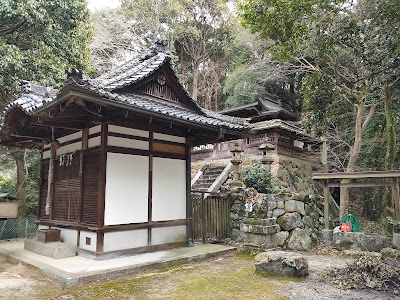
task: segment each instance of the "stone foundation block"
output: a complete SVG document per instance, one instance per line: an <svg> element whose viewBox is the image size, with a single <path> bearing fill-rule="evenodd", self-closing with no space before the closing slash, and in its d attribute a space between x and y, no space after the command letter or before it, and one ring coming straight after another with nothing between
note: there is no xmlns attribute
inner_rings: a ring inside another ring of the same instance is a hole
<svg viewBox="0 0 400 300"><path fill-rule="evenodd" d="M255 260L255 266L257 271L283 276L301 277L308 275L308 261L302 256L298 254L288 252L280 251L268 251L256 255Z"/></svg>
<svg viewBox="0 0 400 300"><path fill-rule="evenodd" d="M71 245L66 244L62 242L56 242L42 243L35 240L26 239L24 245L24 249L44 256L51 257L57 259L63 258L72 257L76 255L76 247Z"/></svg>
<svg viewBox="0 0 400 300"><path fill-rule="evenodd" d="M280 231L280 226L278 225L269 225L267 226L257 225L243 224L242 228L245 233L265 234L272 234L276 233Z"/></svg>
<svg viewBox="0 0 400 300"><path fill-rule="evenodd" d="M278 247L278 240L276 236L276 234L267 234L269 235L262 234L248 233L244 233L243 236L243 240L245 243L252 244L268 249L274 248Z"/></svg>
<svg viewBox="0 0 400 300"><path fill-rule="evenodd" d="M265 219L257 218L245 218L247 217L243 218L243 223L253 225L259 225L266 226L275 225L276 223L276 218L269 218Z"/></svg>
<svg viewBox="0 0 400 300"><path fill-rule="evenodd" d="M333 232L333 246L340 250L354 250L374 252L380 252L381 250L389 245L389 241L387 237L377 235L360 233L361 232L342 232Z"/></svg>

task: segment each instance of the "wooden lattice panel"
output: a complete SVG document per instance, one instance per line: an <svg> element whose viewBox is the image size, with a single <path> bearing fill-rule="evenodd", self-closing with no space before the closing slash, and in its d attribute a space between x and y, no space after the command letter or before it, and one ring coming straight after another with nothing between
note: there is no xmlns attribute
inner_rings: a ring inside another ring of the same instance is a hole
<svg viewBox="0 0 400 300"><path fill-rule="evenodd" d="M99 162L100 158L98 150L97 152L89 152L85 153L83 160L83 182L82 217L82 222L89 225L97 225L98 217L98 204L99 182Z"/></svg>
<svg viewBox="0 0 400 300"><path fill-rule="evenodd" d="M138 90L143 93L174 102L179 102L179 100L177 96L174 92L168 85L164 83L163 85L160 84L156 81L152 81L140 87L139 86Z"/></svg>

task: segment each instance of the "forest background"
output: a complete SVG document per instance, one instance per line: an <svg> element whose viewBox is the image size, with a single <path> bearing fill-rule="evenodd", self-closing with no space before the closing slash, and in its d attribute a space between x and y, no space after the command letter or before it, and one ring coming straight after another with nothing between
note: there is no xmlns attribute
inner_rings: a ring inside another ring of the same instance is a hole
<svg viewBox="0 0 400 300"><path fill-rule="evenodd" d="M18 95L18 84L21 79L57 88L63 84L66 70L72 67L82 68L89 77L94 77L125 62L152 46L157 38L167 41L179 78L195 100L202 106L215 111L254 102L270 94L279 95L284 108L301 115L301 124L309 133L327 140L329 147L329 171L385 170L399 169L400 75L400 2L396 0L254 0L232 1L206 0L122 0L119 7L90 12L85 0L5 0L0 3L0 112ZM21 198L19 216L34 213L37 199L37 181L39 169L39 155L36 151L0 148L0 191L15 194ZM393 212L389 195L383 188L352 190L352 194L365 199L362 213L373 221ZM341 197L348 202L348 191L343 190Z"/></svg>

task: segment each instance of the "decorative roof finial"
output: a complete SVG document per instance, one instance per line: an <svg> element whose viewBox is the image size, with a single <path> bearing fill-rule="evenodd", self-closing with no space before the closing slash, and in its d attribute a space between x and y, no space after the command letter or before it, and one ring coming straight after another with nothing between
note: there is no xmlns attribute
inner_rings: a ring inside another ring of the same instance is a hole
<svg viewBox="0 0 400 300"><path fill-rule="evenodd" d="M21 94L27 94L32 92L31 83L29 81L25 80L20 80L19 83L19 90Z"/></svg>
<svg viewBox="0 0 400 300"><path fill-rule="evenodd" d="M158 53L161 52L165 53L167 52L166 48L167 44L163 39L157 39L154 46L154 51Z"/></svg>
<svg viewBox="0 0 400 300"><path fill-rule="evenodd" d="M78 83L78 84L82 83L83 79L83 71L80 69L78 69L74 67L69 70L67 70L67 82L70 83Z"/></svg>

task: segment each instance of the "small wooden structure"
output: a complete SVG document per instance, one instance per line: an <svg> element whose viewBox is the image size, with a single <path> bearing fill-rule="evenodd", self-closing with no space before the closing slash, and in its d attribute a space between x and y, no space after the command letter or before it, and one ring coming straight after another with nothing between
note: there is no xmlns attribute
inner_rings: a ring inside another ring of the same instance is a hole
<svg viewBox="0 0 400 300"><path fill-rule="evenodd" d="M59 91L22 81L20 96L7 107L0 131L0 145L25 148L35 147L42 150L39 200L38 205L38 229L59 229L62 241L92 255L137 253L190 243L192 238L192 206L190 194L191 148L196 145L217 141L240 138L248 128L247 120L225 116L203 109L197 105L181 85L172 67L171 58L162 43L156 43L154 49L95 79L85 78L80 70L72 69L64 86Z"/></svg>
<svg viewBox="0 0 400 300"><path fill-rule="evenodd" d="M395 206L395 215L397 220L400 220L400 207L399 184L400 171L396 170L390 171L376 171L332 173L315 173L311 176L313 180L318 180L323 182L324 198L324 207L325 229L329 229L329 188L332 187L375 187L382 186L391 187L392 199ZM361 180L364 182L354 182L354 180ZM376 179L383 179L383 181L377 182ZM342 182L342 180L347 180L350 182Z"/></svg>

